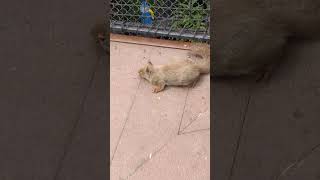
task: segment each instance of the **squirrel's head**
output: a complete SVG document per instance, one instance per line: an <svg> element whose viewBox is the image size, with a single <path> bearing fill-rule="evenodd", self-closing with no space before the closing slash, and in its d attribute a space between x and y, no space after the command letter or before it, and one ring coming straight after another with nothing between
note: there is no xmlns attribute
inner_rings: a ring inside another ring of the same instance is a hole
<svg viewBox="0 0 320 180"><path fill-rule="evenodd" d="M146 65L138 71L140 77L145 79L149 80L151 76L154 71L154 69L153 65L149 60L147 64L148 65Z"/></svg>

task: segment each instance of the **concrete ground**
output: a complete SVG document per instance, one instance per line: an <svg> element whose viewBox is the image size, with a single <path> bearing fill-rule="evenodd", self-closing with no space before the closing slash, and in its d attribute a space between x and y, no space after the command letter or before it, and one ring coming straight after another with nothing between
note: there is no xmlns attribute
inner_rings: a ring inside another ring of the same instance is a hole
<svg viewBox="0 0 320 180"><path fill-rule="evenodd" d="M137 72L140 67L150 60L155 64L161 64L169 62L172 56L179 57L186 57L186 50L127 43L121 42L114 42L111 37L110 52L110 110L111 122L110 126L111 132L110 144L111 174L111 180L121 180L125 179L136 180L209 180L210 175L210 78L208 75L204 75L194 88L170 87L157 94L152 93L152 86L145 81L140 79Z"/></svg>

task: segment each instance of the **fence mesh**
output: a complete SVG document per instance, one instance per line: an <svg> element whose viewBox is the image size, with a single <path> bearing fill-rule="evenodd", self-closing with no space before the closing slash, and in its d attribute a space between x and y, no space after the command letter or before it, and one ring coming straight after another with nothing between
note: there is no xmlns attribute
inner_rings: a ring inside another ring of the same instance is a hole
<svg viewBox="0 0 320 180"><path fill-rule="evenodd" d="M182 39L204 41L209 41L210 37L210 7L209 0L111 0L110 28L112 33L121 33L148 36L161 38L174 39Z"/></svg>

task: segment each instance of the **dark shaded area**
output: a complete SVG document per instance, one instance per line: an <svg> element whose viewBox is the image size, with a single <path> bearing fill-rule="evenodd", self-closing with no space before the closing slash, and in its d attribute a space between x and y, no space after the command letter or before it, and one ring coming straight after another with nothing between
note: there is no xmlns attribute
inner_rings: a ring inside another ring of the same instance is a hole
<svg viewBox="0 0 320 180"><path fill-rule="evenodd" d="M311 150L311 152L306 154L296 161L291 164L285 169L281 172L277 178L277 179L282 180L296 180L305 179L316 180L320 179L320 166L319 168L320 155L319 146L315 147L317 148Z"/></svg>
<svg viewBox="0 0 320 180"><path fill-rule="evenodd" d="M231 169L235 160L234 157L237 151L238 147L237 143L240 137L242 128L244 122L248 104L249 100L249 89L245 81L238 82L229 80L231 81L213 81L211 87L215 93L210 94L213 100L211 100L212 104L211 117L213 121L211 121L211 137L213 144L211 141L211 148L213 163L210 164L213 170L211 173L214 178L219 180L228 179Z"/></svg>
<svg viewBox="0 0 320 180"><path fill-rule="evenodd" d="M109 139L106 134L107 124L107 88L106 64L98 63L103 60L97 55L95 43L90 35L90 28L98 21L104 20L106 10L103 1L95 2L81 0L77 1L64 0L60 1L36 0L34 1L2 1L0 8L0 37L1 41L0 56L0 100L0 179L70 179L87 179L91 177L95 179L106 179L108 149L106 145Z"/></svg>
<svg viewBox="0 0 320 180"><path fill-rule="evenodd" d="M320 79L318 70L320 66L319 58L320 56L320 43L314 42L305 42L291 47L288 51L288 55L285 57L287 63L280 68L268 85L257 84L254 91L252 92L245 123L242 130L243 136L239 142L239 149L234 166L234 170L231 179L275 179L288 167L293 163L303 157L308 157L303 155L309 153L316 145L320 144L320 133L319 128L320 124L319 120L320 114L318 110L320 106L320 98L317 92L320 86ZM316 176L313 171L305 172L305 179L309 179ZM314 161L307 166L319 167L319 162Z"/></svg>
<svg viewBox="0 0 320 180"><path fill-rule="evenodd" d="M65 155L59 174L57 175L59 180L70 179L101 179L106 176L106 171L108 167L107 161L109 149L106 149L109 138L109 134L106 134L106 129L110 127L107 125L108 121L106 120L108 115L106 107L107 99L106 93L107 86L106 84L107 80L106 76L107 72L106 63L107 57L103 56L101 59L97 67L93 81L88 94L86 103L80 116L79 124L75 130L72 142L70 143L68 152Z"/></svg>
<svg viewBox="0 0 320 180"><path fill-rule="evenodd" d="M215 58L212 62L212 66L211 71L214 76L229 76L254 75L270 71L274 69L278 62L282 60L281 56L285 53L284 49L291 43L287 41L291 38L299 38L312 39L319 38L318 32L320 31L320 2L312 0L293 0L289 2L286 0L245 0L241 1L233 0L216 0L213 5L213 28L215 32Z"/></svg>
<svg viewBox="0 0 320 180"><path fill-rule="evenodd" d="M211 105L213 114L212 133L213 145L212 149L213 155L213 178L219 180L243 180L314 179L319 179L319 160L318 155L320 143L319 118L320 99L319 95L320 81L319 71L320 43L316 40L319 36L319 2L308 0L304 1L302 6L301 1L285 1L281 0L271 1L260 0L254 1L217 0L214 4L211 17L215 19L213 26L216 35L212 41L213 60L211 66L222 73L237 76L243 72L251 71L251 67L271 62L277 65L272 71L271 78L267 81L256 81L247 77L237 78L212 78L211 85Z"/></svg>
<svg viewBox="0 0 320 180"><path fill-rule="evenodd" d="M315 179L319 178L319 162L316 154L318 153L320 144L319 121L320 114L318 110L320 106L319 88L320 77L318 73L320 65L319 59L320 55L320 43L310 41L300 42L293 44L288 48L283 62L279 68L273 75L269 82L265 82L257 83L251 80L237 80L213 81L213 108L214 116L213 133L214 145L213 164L214 176L217 179L241 180L244 179L254 180L287 179ZM250 98L246 105L246 98Z"/></svg>

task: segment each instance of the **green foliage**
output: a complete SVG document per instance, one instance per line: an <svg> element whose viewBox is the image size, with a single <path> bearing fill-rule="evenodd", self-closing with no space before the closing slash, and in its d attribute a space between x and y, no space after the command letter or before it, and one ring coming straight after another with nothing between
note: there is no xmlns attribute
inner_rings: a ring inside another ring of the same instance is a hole
<svg viewBox="0 0 320 180"><path fill-rule="evenodd" d="M208 15L208 10L204 8L203 3L198 2L207 2L207 0L169 0L173 3L170 10L171 12L168 13L170 20L172 17L172 28L178 30L182 28L193 30L206 30L207 24L203 21ZM129 22L139 22L141 0L112 0L113 8L115 14L112 14L112 19L116 21ZM163 13L164 9L158 7L165 7L170 6L170 2L168 5L168 0L146 0L151 5L151 9L155 12L156 15L155 23L157 23L157 18L162 18Z"/></svg>
<svg viewBox="0 0 320 180"><path fill-rule="evenodd" d="M114 0L110 1L114 4L114 7L111 8L114 9L115 13L116 14L112 14L112 19L116 20L117 21L131 22L135 22L139 20L140 8L141 0L131 0L119 1ZM122 3L119 3L120 2Z"/></svg>
<svg viewBox="0 0 320 180"><path fill-rule="evenodd" d="M177 29L184 28L192 30L204 30L206 29L206 25L203 21L206 16L208 15L206 9L203 8L203 5L198 3L198 0L178 0L177 3L176 8L173 9L173 13L174 21L172 26Z"/></svg>

